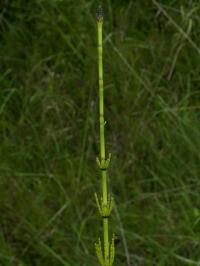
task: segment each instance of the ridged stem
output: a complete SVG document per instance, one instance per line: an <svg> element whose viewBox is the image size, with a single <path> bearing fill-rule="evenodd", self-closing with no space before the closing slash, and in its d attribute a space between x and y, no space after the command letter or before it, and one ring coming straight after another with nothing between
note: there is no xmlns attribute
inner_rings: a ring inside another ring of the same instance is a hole
<svg viewBox="0 0 200 266"><path fill-rule="evenodd" d="M103 53L102 38L103 18L101 17L100 16L98 20L97 18L98 32L98 62L99 82L99 112L100 132L100 158L101 160L105 160L105 135L104 128L105 124L104 113L104 96L103 75ZM108 217L104 217L103 220L104 240L104 258L106 263L110 262L109 261L109 232ZM101 170L102 176L102 188L103 204L107 205L108 196L107 191L107 175L106 170L102 171Z"/></svg>

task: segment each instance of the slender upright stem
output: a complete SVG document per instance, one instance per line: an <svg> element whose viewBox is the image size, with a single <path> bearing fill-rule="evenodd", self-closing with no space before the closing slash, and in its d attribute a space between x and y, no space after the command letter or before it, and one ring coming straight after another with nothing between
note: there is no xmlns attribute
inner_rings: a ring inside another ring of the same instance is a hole
<svg viewBox="0 0 200 266"><path fill-rule="evenodd" d="M100 132L100 158L101 160L105 160L105 136L104 127L105 123L104 114L104 97L103 76L103 53L102 34L103 18L100 13L99 19L97 20L98 24L98 62L99 82L99 112ZM104 217L106 218L103 218L104 240L104 255L105 261L109 260L109 246L108 217ZM107 178L106 171L101 171L102 175L102 188L103 200L103 204L107 205L107 197L108 199L107 190Z"/></svg>
<svg viewBox="0 0 200 266"><path fill-rule="evenodd" d="M99 82L99 114L100 136L100 158L97 158L97 163L101 171L102 181L102 196L100 202L96 193L95 195L98 208L101 216L103 220L103 253L102 251L101 242L100 238L98 244L95 244L97 254L99 261L102 266L112 266L114 259L115 253L114 240L114 236L113 236L111 244L109 242L109 220L110 214L112 210L113 204L113 198L110 196L108 196L107 183L107 169L110 163L111 153L107 159L105 158L106 154L105 149L105 134L104 129L105 125L104 112L104 97L103 74L103 47L102 43L103 43L102 39L103 17L102 7L99 7L97 15L98 40L98 72L99 78L98 76Z"/></svg>

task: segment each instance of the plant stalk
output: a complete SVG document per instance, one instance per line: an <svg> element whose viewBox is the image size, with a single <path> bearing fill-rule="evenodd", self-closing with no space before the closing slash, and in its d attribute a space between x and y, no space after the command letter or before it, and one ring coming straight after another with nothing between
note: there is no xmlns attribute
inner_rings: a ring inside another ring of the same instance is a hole
<svg viewBox="0 0 200 266"><path fill-rule="evenodd" d="M105 124L104 113L104 96L103 75L103 45L102 41L103 19L98 21L98 61L99 81L99 113L100 133L100 156L101 160L105 160L105 133L104 128ZM109 246L108 217L104 218L103 219L104 239L104 255L106 261L108 257L109 259ZM102 188L103 200L103 204L107 205L107 175L106 171L102 171Z"/></svg>
<svg viewBox="0 0 200 266"><path fill-rule="evenodd" d="M99 92L99 109L100 141L100 159L97 158L97 163L101 171L102 185L102 196L100 204L97 195L95 195L100 214L103 220L103 253L101 247L101 242L99 239L99 244L95 245L100 264L103 266L112 266L114 259L114 236L112 239L112 244L109 243L109 219L113 204L113 199L108 196L107 181L107 170L110 160L111 155L109 153L109 157L110 158L106 159L105 145L105 133L104 104L104 96L103 73L103 39L102 35L103 27L103 14L102 9L100 6L97 15L98 44L98 70Z"/></svg>

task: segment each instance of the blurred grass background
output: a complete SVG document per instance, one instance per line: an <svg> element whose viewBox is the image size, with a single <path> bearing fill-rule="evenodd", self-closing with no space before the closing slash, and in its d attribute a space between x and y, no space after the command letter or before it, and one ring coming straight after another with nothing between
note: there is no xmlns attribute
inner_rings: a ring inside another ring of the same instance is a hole
<svg viewBox="0 0 200 266"><path fill-rule="evenodd" d="M10 266L62 266L79 266L98 265L94 250L94 243L102 233L102 228L94 200L94 191L100 192L100 178L95 159L99 152L97 61L97 46L95 12L98 2L94 0L36 0L32 1L18 0L3 0L0 4L0 180L0 265ZM117 245L115 266L139 266L158 265L162 266L200 265L200 196L200 122L200 67L200 5L199 1L155 1L139 0L133 1L105 0L103 4L105 12L104 35L104 62L107 151L112 153L112 162L109 171L109 185L117 203L111 221L112 231L120 236L121 242Z"/></svg>

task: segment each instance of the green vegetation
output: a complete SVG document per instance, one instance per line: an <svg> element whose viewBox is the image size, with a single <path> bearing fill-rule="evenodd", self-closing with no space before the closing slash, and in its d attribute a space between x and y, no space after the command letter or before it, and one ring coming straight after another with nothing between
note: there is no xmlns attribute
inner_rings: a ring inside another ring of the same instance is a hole
<svg viewBox="0 0 200 266"><path fill-rule="evenodd" d="M95 13L98 1L46 0L27 1L23 0L3 0L0 4L0 133L0 208L1 212L0 227L0 265L11 266L62 266L78 266L99 265L94 250L94 243L103 232L95 201L91 197L95 191L99 192L100 177L94 159L99 154L98 71L96 18ZM110 221L110 229L120 236L120 242L115 249L116 255L115 266L129 265L148 266L158 265L162 266L199 265L200 257L200 201L199 197L200 185L200 92L199 88L200 34L199 1L156 1L138 0L134 1L104 0L105 17L104 28L104 67L106 131L106 149L112 153L112 163L110 164L108 185L115 197L115 203Z"/></svg>

